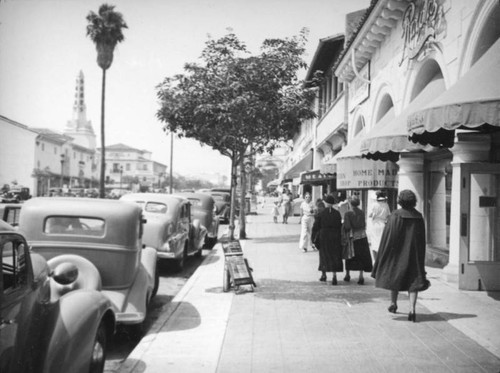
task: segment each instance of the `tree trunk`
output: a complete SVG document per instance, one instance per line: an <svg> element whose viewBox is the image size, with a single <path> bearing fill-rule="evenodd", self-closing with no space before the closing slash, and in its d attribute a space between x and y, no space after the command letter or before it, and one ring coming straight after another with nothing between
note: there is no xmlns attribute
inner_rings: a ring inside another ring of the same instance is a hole
<svg viewBox="0 0 500 373"><path fill-rule="evenodd" d="M229 239L234 241L234 234L235 226L234 222L235 218L235 212L236 192L237 178L236 167L237 169L236 160L236 156L233 152L231 159L231 184L230 189L231 193L230 198L231 199L230 206L229 234Z"/></svg>
<svg viewBox="0 0 500 373"><path fill-rule="evenodd" d="M102 81L101 104L101 158L100 173L99 198L105 198L105 167L106 163L105 150L105 98L106 74L106 70L102 69L103 72L102 77Z"/></svg>
<svg viewBox="0 0 500 373"><path fill-rule="evenodd" d="M240 205L239 222L240 220L239 229L240 227L239 234L239 239L246 239L246 181L246 174L245 167L244 163L245 157L242 156L240 160L240 184L241 186Z"/></svg>

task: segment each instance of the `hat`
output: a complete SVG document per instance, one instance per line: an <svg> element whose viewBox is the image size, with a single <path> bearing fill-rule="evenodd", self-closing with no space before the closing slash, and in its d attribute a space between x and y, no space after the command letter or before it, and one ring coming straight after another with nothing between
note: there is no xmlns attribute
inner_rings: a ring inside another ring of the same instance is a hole
<svg viewBox="0 0 500 373"><path fill-rule="evenodd" d="M387 198L384 192L379 191L379 192L376 193L376 198L377 196L376 200L379 201L383 201L387 200Z"/></svg>
<svg viewBox="0 0 500 373"><path fill-rule="evenodd" d="M325 203L333 205L334 203L335 205L335 199L333 195L330 194L328 195L323 199Z"/></svg>

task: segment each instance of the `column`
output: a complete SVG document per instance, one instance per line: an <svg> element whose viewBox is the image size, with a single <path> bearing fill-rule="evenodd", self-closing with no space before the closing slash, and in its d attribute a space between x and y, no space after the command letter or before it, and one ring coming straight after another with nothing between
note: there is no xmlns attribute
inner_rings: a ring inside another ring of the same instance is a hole
<svg viewBox="0 0 500 373"><path fill-rule="evenodd" d="M407 189L411 190L416 194L417 200L417 204L416 209L424 214L423 204L424 200L424 153L401 153L399 161L397 163L399 167L398 178L398 189L399 191Z"/></svg>
<svg viewBox="0 0 500 373"><path fill-rule="evenodd" d="M444 279L449 282L458 283L460 256L460 222L462 198L461 187L461 181L463 176L461 164L465 163L480 162L488 162L491 143L490 136L486 134L481 134L457 131L455 138L455 144L450 150L453 155L452 168L453 166L451 206L450 231L449 264L444 268L443 275Z"/></svg>

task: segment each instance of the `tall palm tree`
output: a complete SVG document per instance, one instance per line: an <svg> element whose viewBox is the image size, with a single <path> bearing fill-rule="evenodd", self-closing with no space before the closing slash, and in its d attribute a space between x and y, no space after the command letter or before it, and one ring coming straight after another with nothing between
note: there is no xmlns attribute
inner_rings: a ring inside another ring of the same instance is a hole
<svg viewBox="0 0 500 373"><path fill-rule="evenodd" d="M105 198L105 190L104 186L105 180L105 124L104 120L105 116L105 98L106 70L112 65L114 50L117 44L121 42L125 39L122 31L123 28L128 28L121 13L114 11L115 6L106 4L99 6L98 15L91 10L86 18L88 22L86 30L88 35L96 46L97 54L97 64L102 70L102 87L101 110L101 156L100 179L99 198Z"/></svg>

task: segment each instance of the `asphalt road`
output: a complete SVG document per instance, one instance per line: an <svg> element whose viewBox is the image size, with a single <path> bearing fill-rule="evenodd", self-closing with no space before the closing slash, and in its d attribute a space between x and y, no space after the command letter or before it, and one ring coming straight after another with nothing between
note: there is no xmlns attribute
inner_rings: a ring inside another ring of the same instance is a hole
<svg viewBox="0 0 500 373"><path fill-rule="evenodd" d="M160 261L159 265L160 277L160 283L157 295L153 299L149 307L145 324L145 329L148 330L158 318L161 314L164 308L175 296L182 288L189 278L195 272L209 251L204 249L202 257L189 256L182 271L176 271L173 266L165 262ZM126 327L119 327L112 341L109 343L104 373L114 373L118 371L122 363L140 341L140 337L134 337Z"/></svg>

